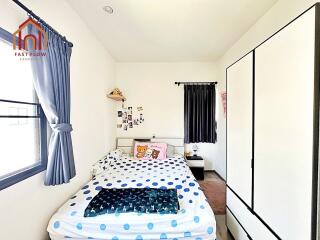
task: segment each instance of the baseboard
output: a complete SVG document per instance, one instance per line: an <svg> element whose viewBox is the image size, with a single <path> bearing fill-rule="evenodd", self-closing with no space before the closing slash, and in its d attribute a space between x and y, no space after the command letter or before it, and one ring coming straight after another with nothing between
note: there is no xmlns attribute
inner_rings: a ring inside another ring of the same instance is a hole
<svg viewBox="0 0 320 240"><path fill-rule="evenodd" d="M203 172L211 172L216 174L219 178L225 182L225 179L218 173L214 170L206 170Z"/></svg>

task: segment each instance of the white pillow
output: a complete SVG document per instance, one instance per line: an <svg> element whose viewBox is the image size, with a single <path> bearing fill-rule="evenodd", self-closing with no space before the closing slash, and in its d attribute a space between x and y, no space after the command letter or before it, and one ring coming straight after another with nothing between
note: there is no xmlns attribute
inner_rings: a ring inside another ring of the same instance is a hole
<svg viewBox="0 0 320 240"><path fill-rule="evenodd" d="M167 150L166 154L167 158L170 157L174 157L175 153L175 147L173 145L167 144Z"/></svg>
<svg viewBox="0 0 320 240"><path fill-rule="evenodd" d="M172 156L175 158L184 158L184 155L179 153L176 153Z"/></svg>
<svg viewBox="0 0 320 240"><path fill-rule="evenodd" d="M94 177L100 174L104 171L105 171L112 161L119 159L123 155L123 151L121 149L117 149L113 151L112 151L103 157L94 164L92 166L92 177Z"/></svg>
<svg viewBox="0 0 320 240"><path fill-rule="evenodd" d="M122 149L117 149L115 150L110 152L109 154L114 157L117 158L121 157L124 153Z"/></svg>

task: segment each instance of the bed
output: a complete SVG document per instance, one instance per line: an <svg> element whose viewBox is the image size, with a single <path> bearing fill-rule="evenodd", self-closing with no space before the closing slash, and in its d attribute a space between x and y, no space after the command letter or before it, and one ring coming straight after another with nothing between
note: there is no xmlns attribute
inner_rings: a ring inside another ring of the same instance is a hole
<svg viewBox="0 0 320 240"><path fill-rule="evenodd" d="M215 240L216 225L214 215L202 191L193 176L183 157L178 155L164 160L137 160L125 155L114 159L110 162L104 171L93 179L71 198L52 216L47 229L52 240L74 239L147 240L166 239L177 240L189 239L202 240ZM94 217L84 217L84 212L91 199L103 188L144 188L177 189L180 208L177 214L164 214L124 213L106 214Z"/></svg>

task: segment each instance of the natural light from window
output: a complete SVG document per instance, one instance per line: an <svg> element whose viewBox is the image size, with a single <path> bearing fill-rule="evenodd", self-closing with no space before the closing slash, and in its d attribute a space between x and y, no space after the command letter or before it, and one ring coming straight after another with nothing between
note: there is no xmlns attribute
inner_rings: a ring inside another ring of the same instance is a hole
<svg viewBox="0 0 320 240"><path fill-rule="evenodd" d="M11 117L14 116L33 116L37 115L37 106L17 103L11 103L0 101L0 116L12 116L7 118L0 117L0 178L3 176L30 166L40 161L39 152L39 118L25 118ZM4 66L1 68L0 87L0 99L33 103L37 102L33 86L31 64L30 60L22 60L18 57L14 56L14 52L11 45L0 38L0 66Z"/></svg>

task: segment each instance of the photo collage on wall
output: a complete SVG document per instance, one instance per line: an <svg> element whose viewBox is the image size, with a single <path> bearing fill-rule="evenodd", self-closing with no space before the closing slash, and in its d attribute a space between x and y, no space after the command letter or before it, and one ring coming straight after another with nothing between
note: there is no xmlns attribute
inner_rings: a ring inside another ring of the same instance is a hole
<svg viewBox="0 0 320 240"><path fill-rule="evenodd" d="M143 108L142 107L138 107L135 109L134 109L131 107L126 107L128 108L123 107L121 110L117 111L118 120L117 123L117 128L122 129L125 131L128 131L128 129L136 127L140 125L144 122Z"/></svg>

